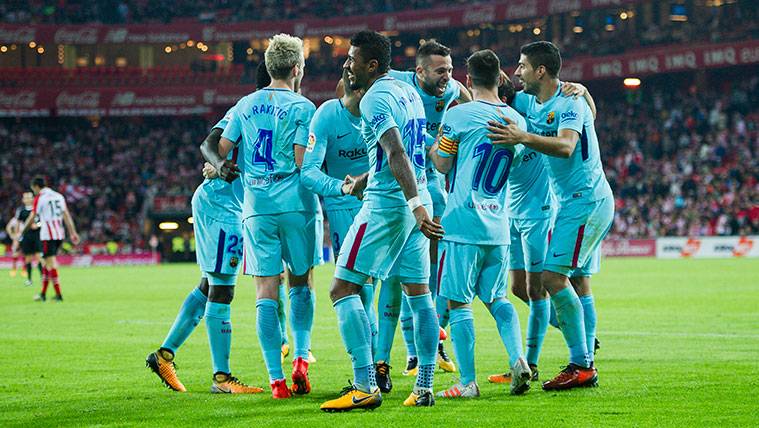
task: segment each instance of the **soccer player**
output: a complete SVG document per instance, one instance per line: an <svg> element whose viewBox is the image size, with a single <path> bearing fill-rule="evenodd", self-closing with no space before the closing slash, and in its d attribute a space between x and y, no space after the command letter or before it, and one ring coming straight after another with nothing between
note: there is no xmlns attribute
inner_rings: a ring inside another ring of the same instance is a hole
<svg viewBox="0 0 759 428"><path fill-rule="evenodd" d="M22 206L17 209L14 217L16 226L10 236L14 236L14 241L19 246L24 259L26 275L25 286L32 286L32 263L36 263L41 275L43 269L40 257L42 250L42 245L40 239L40 229L38 220L33 221L29 228L25 229L21 227L29 216L33 208L34 196L32 192L24 192L22 196Z"/></svg>
<svg viewBox="0 0 759 428"><path fill-rule="evenodd" d="M513 294L530 307L526 338L527 349L526 358L532 373L532 381L537 381L539 376L537 367L540 353L549 321L550 302L541 282L541 276L554 216L555 209L542 154L531 149L526 149L518 166L512 168L508 183L509 189L509 217L511 244L509 253L509 281ZM575 97L582 96L587 99L595 117L594 103L591 96L583 85L569 82L562 82L562 94ZM502 82L499 88L499 97L511 105L516 94L513 84L506 74L502 73ZM511 383L511 373L488 375L488 381L494 383Z"/></svg>
<svg viewBox="0 0 759 428"><path fill-rule="evenodd" d="M470 93L462 83L452 78L453 66L449 48L433 40L421 45L417 51L415 71L389 71L390 76L409 84L416 90L423 102L426 119L426 149L434 143L441 121L452 102L464 103L471 101ZM402 300L400 319L403 336L407 349L407 364L403 374L412 376L416 374L418 361L414 342L413 318L405 296ZM438 243L434 239L430 243L430 262L431 270L429 287L436 305L440 326L443 330L448 324L448 305L446 300L438 297ZM440 177L428 157L426 161L428 187L433 203L433 220L439 224L446 202L444 178ZM437 364L446 372L455 372L456 367L445 351L442 340L438 344ZM380 333L380 341L392 343L395 323L390 331L389 322L388 328ZM385 306L386 293L380 295L379 307ZM390 288L398 290L398 286Z"/></svg>
<svg viewBox="0 0 759 428"><path fill-rule="evenodd" d="M211 393L258 393L264 390L260 388L248 386L231 374L230 364L231 338L231 308L237 276L242 260L243 245L242 240L242 185L239 179L229 183L216 177L216 171L209 163L203 171L206 178L195 190L192 200L193 226L196 243L196 258L201 271L200 284L190 292L180 309L170 330L160 348L146 357L146 364L171 390L186 393L186 388L178 378L174 362L175 354L194 330L204 315L211 354L213 371ZM218 146L218 141L232 114L232 107L214 127L201 145L201 151L206 152ZM236 163L240 153L237 148L225 156L231 162Z"/></svg>
<svg viewBox="0 0 759 428"><path fill-rule="evenodd" d="M63 300L60 288L57 259L58 251L65 237L64 223L68 230L72 244L77 245L80 241L73 219L67 208L64 196L48 187L44 178L38 175L32 179L30 187L35 196L31 210L21 230L27 230L39 219L41 229L40 234L44 264L42 274L42 288L40 293L33 299L37 301L45 301L48 284L52 282L56 295L53 299L59 302Z"/></svg>
<svg viewBox="0 0 759 428"><path fill-rule="evenodd" d="M556 221L541 277L543 287L549 294L570 353L569 364L554 378L542 384L545 390L567 389L575 387L596 385L598 376L589 347L595 342L596 315L590 285L590 276L598 271L601 242L610 228L613 220L614 204L612 192L603 172L591 108L585 100L562 95L558 76L561 66L560 52L552 43L541 41L523 46L515 75L523 82L525 90L516 96L514 102L516 109L525 115L534 133L527 133L511 123L505 124L495 121L490 122L491 137L495 143L511 145L522 143L526 146L544 154L550 182L559 204Z"/></svg>
<svg viewBox="0 0 759 428"><path fill-rule="evenodd" d="M364 90L365 94L360 103L362 134L367 143L370 167L365 191L360 182L354 183L353 194L363 190L364 203L343 241L330 294L338 319L338 326L346 348L351 357L355 380L338 398L321 404L324 411L345 411L357 408L375 408L381 405L382 395L376 384L371 348L371 333L367 315L358 294L369 277L384 279L390 276L399 276L414 316L415 338L419 356L419 370L413 391L403 403L407 406L434 406L433 384L438 328L434 305L428 288L429 266L429 238L442 238L443 229L430 219L431 201L426 185L424 154L425 118L421 99L414 88L387 75L390 62L390 40L386 37L373 31L362 31L353 35L345 64L352 90Z"/></svg>
<svg viewBox="0 0 759 428"><path fill-rule="evenodd" d="M242 143L246 154L242 167L244 182L243 226L247 274L254 275L257 288L257 330L270 380L273 398L289 398L291 394L282 371L281 349L282 341L280 323L277 313L280 278L284 260L288 268L290 320L293 337L294 356L292 376L294 394L308 394L311 388L308 376L308 360L314 309L310 273L315 260L317 198L300 183L299 171L307 145L309 125L315 110L314 104L298 93L304 70L303 43L301 39L284 34L273 36L265 53L265 64L272 81L270 85L239 100L218 148L225 151ZM216 160L214 163L223 178L238 171L234 165Z"/></svg>
<svg viewBox="0 0 759 428"><path fill-rule="evenodd" d="M441 295L449 301L451 334L456 357L460 365L461 381L437 396L448 398L472 398L480 395L476 380L474 355L475 333L471 303L477 295L491 313L510 358L510 366L515 374L511 383L511 394L522 394L528 390L531 374L523 353L519 320L513 305L507 299L507 263L510 242L507 213L507 183L511 169L521 162L523 147L494 146L487 136L487 124L489 120L498 120L499 114L510 118L522 129L526 130L526 121L498 98L498 87L500 72L500 60L490 49L473 53L467 60L467 85L472 91L475 102L451 108L444 120L439 139L429 153L440 173L450 174L448 203L442 218L442 225L447 232L441 244Z"/></svg>
<svg viewBox="0 0 759 428"><path fill-rule="evenodd" d="M359 105L363 92L351 90L347 75L347 70L343 70L340 89L344 94L340 98L327 101L317 109L311 123L308 143L301 173L301 181L306 188L324 197L325 208L330 227L331 240L335 257L339 254L342 243L354 218L363 203L357 198L350 195L351 184L358 177L367 173L369 166L366 146L360 131L360 116ZM361 290L361 299L370 321L374 350L377 334L377 318L373 308L374 285L371 277Z"/></svg>

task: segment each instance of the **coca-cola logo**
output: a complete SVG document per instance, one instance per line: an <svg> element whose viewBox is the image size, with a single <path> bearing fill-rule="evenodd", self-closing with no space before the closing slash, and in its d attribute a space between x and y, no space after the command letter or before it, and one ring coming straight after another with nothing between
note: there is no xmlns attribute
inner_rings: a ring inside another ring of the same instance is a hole
<svg viewBox="0 0 759 428"><path fill-rule="evenodd" d="M496 18L496 10L494 6L471 10L467 10L464 14L462 19L464 25L466 25L495 22Z"/></svg>
<svg viewBox="0 0 759 428"><path fill-rule="evenodd" d="M536 0L525 0L527 1L517 2L513 3L507 6L506 11L506 19L516 19L530 17L538 15L538 6Z"/></svg>
<svg viewBox="0 0 759 428"><path fill-rule="evenodd" d="M13 109L17 109L21 108L28 109L34 108L36 104L36 92L32 91L22 91L22 92L7 94L3 92L0 92L0 107Z"/></svg>
<svg viewBox="0 0 759 428"><path fill-rule="evenodd" d="M21 27L14 29L4 28L0 27L0 42L5 43L28 43L28 42L36 39L36 28L32 27Z"/></svg>
<svg viewBox="0 0 759 428"><path fill-rule="evenodd" d="M62 28L56 31L54 38L55 43L62 44L96 44L98 40L98 29L95 27L83 27L85 28L72 29Z"/></svg>
<svg viewBox="0 0 759 428"><path fill-rule="evenodd" d="M65 91L59 94L56 99L56 104L57 108L98 108L100 103L100 93L93 91L87 91L77 94L70 94Z"/></svg>

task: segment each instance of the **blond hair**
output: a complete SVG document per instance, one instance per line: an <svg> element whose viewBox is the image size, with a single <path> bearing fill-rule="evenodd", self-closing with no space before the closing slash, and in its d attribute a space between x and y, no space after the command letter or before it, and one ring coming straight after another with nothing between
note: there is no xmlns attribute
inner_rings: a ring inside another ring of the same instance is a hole
<svg viewBox="0 0 759 428"><path fill-rule="evenodd" d="M269 45L265 52L265 62L266 68L270 75L274 79L287 79L292 69L296 65L302 67L304 64L303 43L302 39L282 33L274 36L269 41Z"/></svg>

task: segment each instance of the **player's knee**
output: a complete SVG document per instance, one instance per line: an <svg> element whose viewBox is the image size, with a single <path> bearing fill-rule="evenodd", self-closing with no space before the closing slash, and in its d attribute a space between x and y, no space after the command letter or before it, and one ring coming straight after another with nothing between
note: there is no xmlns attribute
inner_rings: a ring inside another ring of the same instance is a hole
<svg viewBox="0 0 759 428"><path fill-rule="evenodd" d="M300 275L296 275L292 273L289 269L287 273L288 277L288 283L290 287L303 285L304 284L311 285L310 276L312 270L310 267L305 274Z"/></svg>
<svg viewBox="0 0 759 428"><path fill-rule="evenodd" d="M208 296L209 300L214 303L229 304L231 303L234 297L234 286L214 286L212 285Z"/></svg>
<svg viewBox="0 0 759 428"><path fill-rule="evenodd" d="M553 272L545 270L541 275L541 282L543 287L549 294L553 295L559 292L568 286L568 281L566 276Z"/></svg>
<svg viewBox="0 0 759 428"><path fill-rule="evenodd" d="M335 278L331 285L330 292L330 298L333 303L345 297L352 295L359 294L360 286L338 278Z"/></svg>
<svg viewBox="0 0 759 428"><path fill-rule="evenodd" d="M208 280L206 277L202 277L198 286L198 289L202 292L204 296L208 296L209 294L209 285Z"/></svg>
<svg viewBox="0 0 759 428"><path fill-rule="evenodd" d="M527 290L528 296L530 300L540 300L546 298L546 292L543 287L541 277L541 273L529 273L527 279Z"/></svg>
<svg viewBox="0 0 759 428"><path fill-rule="evenodd" d="M403 292L408 296L417 296L426 294L430 292L429 288L427 284L402 284Z"/></svg>

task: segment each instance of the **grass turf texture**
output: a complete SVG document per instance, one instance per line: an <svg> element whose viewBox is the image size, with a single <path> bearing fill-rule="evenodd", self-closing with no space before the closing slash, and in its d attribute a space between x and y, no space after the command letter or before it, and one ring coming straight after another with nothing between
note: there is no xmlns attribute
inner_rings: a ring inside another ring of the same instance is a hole
<svg viewBox="0 0 759 428"><path fill-rule="evenodd" d="M318 409L323 400L333 398L352 375L328 297L333 265L320 266L316 272L317 304L312 347L318 362L311 367L312 395L276 402L269 397L266 372L255 333L255 295L251 277L243 277L233 304L232 372L245 382L266 388L267 393L250 396L211 395L209 391L212 372L205 328L202 323L176 356L180 377L190 392L183 394L168 391L144 365L145 355L159 347L188 291L198 284L199 275L195 265L164 265L155 267L63 268L61 274L65 302L31 302L39 281L35 270L35 288L22 287L22 279L2 273L0 380L0 426L64 426L103 425L180 426L237 425L260 426L268 422L281 426L522 426L678 426L691 425L756 426L759 362L759 263L755 260L701 260L607 259L594 281L602 348L597 356L601 387L554 393L542 392L537 384L525 397L507 396L507 386L487 384L486 375L505 370L506 358L493 321L480 303L476 303L477 365L481 399L454 401L440 399L433 409L411 409L400 406L413 385L413 379L401 376L406 351L398 330L393 351L393 392L384 396L383 406L374 412L354 411L348 414L325 414ZM567 355L560 333L550 327L540 365L542 380L556 374ZM436 391L455 383L454 374L436 374ZM527 306L512 297L525 329ZM452 343L446 342L448 351L453 355ZM289 361L284 370L289 377Z"/></svg>

